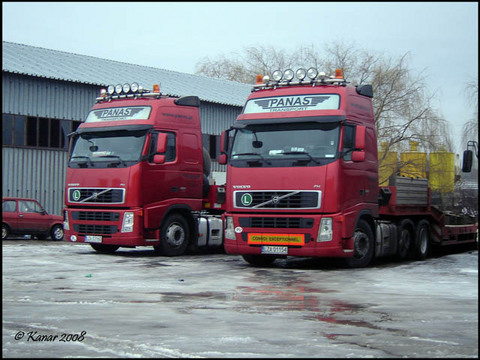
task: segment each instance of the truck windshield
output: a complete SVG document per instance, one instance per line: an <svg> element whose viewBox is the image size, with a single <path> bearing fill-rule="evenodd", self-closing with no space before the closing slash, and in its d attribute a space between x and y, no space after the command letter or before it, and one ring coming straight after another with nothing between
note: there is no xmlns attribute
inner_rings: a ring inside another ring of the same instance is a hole
<svg viewBox="0 0 480 360"><path fill-rule="evenodd" d="M260 167L317 166L326 164L335 160L338 152L339 132L339 123L302 123L250 125L235 132L230 159L231 166L244 167Z"/></svg>
<svg viewBox="0 0 480 360"><path fill-rule="evenodd" d="M139 130L135 131L117 131L89 132L78 134L73 140L72 150L69 162L69 167L93 167L97 168L114 167L123 167L130 166L140 161L146 138L147 130Z"/></svg>

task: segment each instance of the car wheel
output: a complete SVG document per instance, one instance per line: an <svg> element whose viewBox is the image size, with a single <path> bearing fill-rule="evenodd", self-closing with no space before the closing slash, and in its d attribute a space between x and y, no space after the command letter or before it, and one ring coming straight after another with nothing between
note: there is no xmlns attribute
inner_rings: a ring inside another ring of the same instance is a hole
<svg viewBox="0 0 480 360"><path fill-rule="evenodd" d="M8 239L6 238L8 237L10 232L9 233L9 229L7 225L3 224L2 225L2 240Z"/></svg>
<svg viewBox="0 0 480 360"><path fill-rule="evenodd" d="M59 241L63 240L64 235L63 228L61 225L56 225L52 228L51 233L51 239L55 241Z"/></svg>

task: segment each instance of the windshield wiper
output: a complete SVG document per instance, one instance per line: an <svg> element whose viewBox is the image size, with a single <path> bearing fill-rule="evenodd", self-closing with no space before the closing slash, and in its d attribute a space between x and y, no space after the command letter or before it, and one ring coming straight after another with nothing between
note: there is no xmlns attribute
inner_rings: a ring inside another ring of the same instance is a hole
<svg viewBox="0 0 480 360"><path fill-rule="evenodd" d="M125 165L125 161L121 159L121 157L117 155L101 155L96 157L102 158L106 157L107 159L108 157L117 159L118 160L118 164L122 164Z"/></svg>
<svg viewBox="0 0 480 360"><path fill-rule="evenodd" d="M72 161L72 159L77 158L83 158L87 160L85 162L75 161L76 163L81 164L85 164L90 163L93 167L93 162L91 160L88 156L72 156L70 160L71 163Z"/></svg>
<svg viewBox="0 0 480 360"><path fill-rule="evenodd" d="M320 162L319 162L312 157L308 152L302 151L293 151L289 152L284 152L280 154L289 155L295 155L299 154L306 155L310 158L310 160L318 164L320 164Z"/></svg>
<svg viewBox="0 0 480 360"><path fill-rule="evenodd" d="M234 156L257 156L261 158L263 162L269 165L271 163L265 159L261 154L253 152L248 152L250 153L240 153L232 154L232 158Z"/></svg>

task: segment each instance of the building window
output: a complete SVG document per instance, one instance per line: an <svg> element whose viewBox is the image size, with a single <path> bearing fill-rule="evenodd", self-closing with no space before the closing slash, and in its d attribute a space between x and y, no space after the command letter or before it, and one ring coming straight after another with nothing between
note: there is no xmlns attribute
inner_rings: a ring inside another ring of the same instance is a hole
<svg viewBox="0 0 480 360"><path fill-rule="evenodd" d="M68 150L68 140L67 135L77 129L82 121L63 120L47 118L7 114L2 114L2 143L4 146L48 148Z"/></svg>

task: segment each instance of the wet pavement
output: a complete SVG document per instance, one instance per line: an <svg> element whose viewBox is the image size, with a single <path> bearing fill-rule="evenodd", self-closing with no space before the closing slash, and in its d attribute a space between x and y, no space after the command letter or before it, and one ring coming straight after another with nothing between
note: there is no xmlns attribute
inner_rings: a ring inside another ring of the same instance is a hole
<svg viewBox="0 0 480 360"><path fill-rule="evenodd" d="M366 269L346 269L337 261L317 259L297 259L277 260L271 268L252 268L239 257L221 253L190 255L172 258L156 256L151 248L121 249L113 255L97 254L87 245L30 240L9 240L3 242L3 357L218 357L222 358L273 357L478 357L478 250L438 255L421 262L383 262Z"/></svg>

